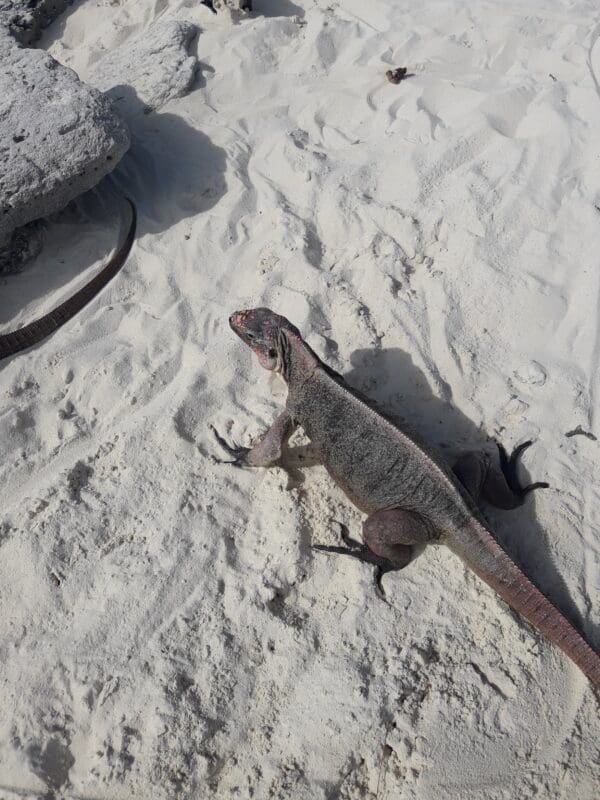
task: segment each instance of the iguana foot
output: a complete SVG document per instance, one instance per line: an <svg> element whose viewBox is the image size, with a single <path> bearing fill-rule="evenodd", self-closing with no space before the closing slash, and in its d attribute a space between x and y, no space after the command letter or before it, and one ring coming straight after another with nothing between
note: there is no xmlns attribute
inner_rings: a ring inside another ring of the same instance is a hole
<svg viewBox="0 0 600 800"><path fill-rule="evenodd" d="M509 457L502 443L496 442L499 451L500 463L500 470L492 466L489 454L477 452L467 452L460 457L454 467L455 474L476 502L481 496L492 505L498 508L509 510L521 506L528 493L537 489L548 488L549 484L542 482L538 482L522 487L517 471L518 462L521 455L533 442L526 441L515 448Z"/></svg>
<svg viewBox="0 0 600 800"><path fill-rule="evenodd" d="M385 598L385 593L381 581L384 574L391 571L397 570L402 568L390 560L381 557L372 552L366 545L359 543L347 537L346 541L354 542L354 545L347 547L323 545L312 545L312 549L322 552L328 553L349 555L363 562L371 564L376 567L375 574L375 585L378 592L382 598Z"/></svg>
<svg viewBox="0 0 600 800"><path fill-rule="evenodd" d="M530 492L538 489L549 488L548 482L536 482L522 488L517 472L517 462L523 452L534 443L530 440L522 443L515 448L509 457L505 449L501 443L496 442L499 452L501 469L508 485L513 493L523 498Z"/></svg>
<svg viewBox="0 0 600 800"><path fill-rule="evenodd" d="M275 420L269 429L253 447L249 448L240 446L235 444L231 445L217 432L214 426L210 426L219 444L233 459L232 461L222 462L241 467L268 467L277 463L281 456L283 445L295 429L295 423L285 409Z"/></svg>
<svg viewBox="0 0 600 800"><path fill-rule="evenodd" d="M215 427L211 425L211 429L218 443L227 454L234 458L231 460L217 460L221 463L231 464L238 467L253 466L246 460L251 448L240 446L234 443L230 445L217 431Z"/></svg>

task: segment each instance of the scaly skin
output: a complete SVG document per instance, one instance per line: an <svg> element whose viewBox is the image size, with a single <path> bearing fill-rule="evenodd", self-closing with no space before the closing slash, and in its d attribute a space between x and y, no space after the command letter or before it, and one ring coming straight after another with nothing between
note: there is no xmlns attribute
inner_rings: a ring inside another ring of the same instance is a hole
<svg viewBox="0 0 600 800"><path fill-rule="evenodd" d="M282 445L297 424L303 428L331 476L358 508L368 515L363 525L364 545L348 542L349 547L318 547L324 551L348 553L377 566L380 573L403 567L408 561L411 545L432 542L444 543L513 608L566 653L576 663L596 688L600 688L600 656L551 602L529 580L493 537L477 509L474 496L481 492L491 498L495 490L499 500L498 505L508 508L518 506L527 492L547 484L535 484L522 490L515 479L515 459L528 443L519 447L510 461L501 449L504 480L489 471L487 463L467 458L459 461L456 475L442 459L376 410L317 357L290 322L266 308L233 313L229 325L255 352L264 368L280 372L288 386L286 409L254 449L230 447L217 433L218 442L234 457L233 463L244 466L267 466L279 460Z"/></svg>
<svg viewBox="0 0 600 800"><path fill-rule="evenodd" d="M72 318L100 292L117 273L126 261L135 237L137 216L134 202L126 198L131 208L131 221L127 235L123 243L113 256L98 274L67 300L45 315L17 330L0 335L0 360L37 344L52 334Z"/></svg>

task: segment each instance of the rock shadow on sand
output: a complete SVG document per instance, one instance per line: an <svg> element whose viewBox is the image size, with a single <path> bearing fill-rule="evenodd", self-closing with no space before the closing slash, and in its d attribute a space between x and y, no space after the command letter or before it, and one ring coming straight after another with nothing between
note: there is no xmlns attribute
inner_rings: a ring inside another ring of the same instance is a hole
<svg viewBox="0 0 600 800"><path fill-rule="evenodd" d="M58 11L52 14L53 18L51 24L42 31L39 40L35 40L31 45L37 48L47 50L54 44L63 38L66 28L68 19L79 10L79 8L87 2L87 0L67 0L62 8L63 2L56 3Z"/></svg>
<svg viewBox="0 0 600 800"><path fill-rule="evenodd" d="M131 147L107 179L119 192L132 198L138 207L139 233L164 231L182 220L205 212L212 208L226 192L227 186L225 178L227 158L225 150L213 144L207 135L190 125L180 115L153 110L141 100L132 86L121 85L113 87L108 93L118 111L126 120L131 130Z"/></svg>
<svg viewBox="0 0 600 800"><path fill-rule="evenodd" d="M255 16L274 17L291 17L295 16L301 19L305 16L304 9L289 0L253 0L253 10L252 14Z"/></svg>

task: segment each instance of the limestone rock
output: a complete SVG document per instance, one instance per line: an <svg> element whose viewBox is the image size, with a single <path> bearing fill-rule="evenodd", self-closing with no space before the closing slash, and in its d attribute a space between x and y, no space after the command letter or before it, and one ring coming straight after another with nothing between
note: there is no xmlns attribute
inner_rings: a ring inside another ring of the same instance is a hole
<svg viewBox="0 0 600 800"><path fill-rule="evenodd" d="M7 243L0 248L0 276L11 273L19 272L23 265L36 257L42 250L46 225L44 220L39 219L31 222L13 231L12 235Z"/></svg>
<svg viewBox="0 0 600 800"><path fill-rule="evenodd" d="M39 38L41 31L51 23L67 6L71 4L72 0L0 0L0 25L8 28L10 32L21 44L29 46Z"/></svg>
<svg viewBox="0 0 600 800"><path fill-rule="evenodd" d="M196 57L188 54L189 48L197 33L197 27L189 22L174 20L160 20L151 25L132 41L128 41L126 45L108 53L97 63L87 77L90 83L107 94L113 101L118 112L127 118L139 105L155 111L171 99L185 95L192 86L198 66ZM138 103L132 103L131 92L137 93Z"/></svg>
<svg viewBox="0 0 600 800"><path fill-rule="evenodd" d="M82 83L73 71L61 65L43 51L21 48L6 31L0 29L0 244L5 244L13 230L33 220L63 208L69 201L96 184L106 174L112 170L129 146L129 133L126 125L113 110L110 99Z"/></svg>

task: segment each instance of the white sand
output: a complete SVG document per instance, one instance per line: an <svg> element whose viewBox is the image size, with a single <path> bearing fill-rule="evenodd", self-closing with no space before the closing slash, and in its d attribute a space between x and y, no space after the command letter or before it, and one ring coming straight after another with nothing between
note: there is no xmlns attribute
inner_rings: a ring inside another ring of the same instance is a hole
<svg viewBox="0 0 600 800"><path fill-rule="evenodd" d="M245 443L264 429L284 401L284 389L264 372L227 327L229 312L264 303L289 316L331 365L452 453L498 435L507 446L535 437L525 461L532 478L552 483L517 512L490 515L498 535L557 604L580 611L590 642L600 648L600 467L597 441L563 435L578 426L599 435L600 196L600 49L597 5L589 0L506 3L254 0L259 13L236 24L195 1L86 0L57 21L44 38L51 53L88 80L98 59L160 17L187 19L202 26L197 45L203 68L193 92L150 115L133 112L134 145L111 180L54 221L38 263L0 288L1 331L48 309L92 272L116 240L125 211L112 193L124 191L139 204L139 234L127 266L100 298L48 342L0 366L0 664L0 797L100 798L280 798L307 799L598 798L600 791L600 707L587 681L560 652L516 622L503 604L444 548L430 548L402 573L385 577L389 606L375 598L370 568L346 558L329 558L309 550L312 542L335 542L340 521L358 536L361 518L319 466L288 478L284 470L242 471L217 464L209 424ZM405 65L415 74L397 87L385 81L385 69Z"/></svg>

